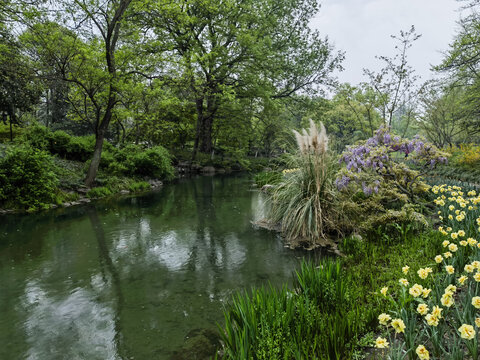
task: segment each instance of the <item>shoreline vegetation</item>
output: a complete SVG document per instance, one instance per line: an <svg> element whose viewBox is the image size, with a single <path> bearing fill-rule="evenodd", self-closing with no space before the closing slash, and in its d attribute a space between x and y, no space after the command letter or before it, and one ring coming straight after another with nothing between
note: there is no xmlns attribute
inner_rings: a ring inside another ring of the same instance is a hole
<svg viewBox="0 0 480 360"><path fill-rule="evenodd" d="M4 142L0 148L0 161L2 169L0 173L0 214L34 211L59 207L66 207L88 203L92 200L114 195L122 195L152 190L178 177L199 174L207 175L228 173L236 171L258 171L268 164L268 159L260 158L244 159L240 162L226 158L199 157L196 161L192 162L181 153L173 156L161 146L145 147L138 145L128 145L118 149L105 140L104 152L96 181L90 189L83 184L89 159L93 151L94 138L90 137L72 136L63 131L51 131L41 126L35 125L25 129L10 142Z"/></svg>
<svg viewBox="0 0 480 360"><path fill-rule="evenodd" d="M346 149L338 159L344 165L329 175L325 159L328 141L323 125L319 132L313 123L309 130L296 133L298 149L297 160L290 163L290 168L257 174L255 180L270 199L271 214L261 221L264 228L279 231L287 241L310 249L324 246L320 232L305 234L302 229L291 225L290 213L303 214L297 224L314 230L318 226L332 235L317 206L329 206L328 197L322 196L314 201L308 200L324 189L329 179L337 208L341 203L350 223L342 229L341 235L334 235L337 243L333 248L343 256L325 257L317 262L303 262L295 274L293 287L280 289L260 288L235 295L225 311L225 326L218 326L224 344L220 351L223 359L418 359L429 359L430 353L438 359L453 352L458 359L477 359L478 350L476 330L480 323L475 318L475 308L480 308L477 286L471 285L456 295L457 286L461 288L475 269L480 269L479 260L476 249L480 233L480 196L476 190L455 185L429 185L423 181L425 174L444 168L450 153L443 152L419 137L409 140L393 135L385 128L380 128L372 138ZM461 315L456 321L449 307L458 302ZM414 166L406 166L404 161L407 156ZM460 269L458 278L451 276L456 268ZM294 185L299 192L283 190ZM334 220L337 227L342 225L341 217ZM369 202L375 205L357 207L354 203L364 205ZM302 186L315 189L310 194ZM308 169L316 169L309 178ZM480 281L480 275L475 275L475 281ZM439 314L443 309L446 320ZM349 200L355 205L344 205Z"/></svg>

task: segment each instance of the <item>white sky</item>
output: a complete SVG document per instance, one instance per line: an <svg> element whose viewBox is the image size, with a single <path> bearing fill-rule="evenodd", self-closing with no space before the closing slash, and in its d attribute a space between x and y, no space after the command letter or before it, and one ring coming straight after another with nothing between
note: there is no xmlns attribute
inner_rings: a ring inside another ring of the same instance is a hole
<svg viewBox="0 0 480 360"><path fill-rule="evenodd" d="M414 24L417 33L422 34L421 38L415 42L408 54L409 63L421 77L421 81L432 78L430 71L431 65L438 65L443 57L441 52L447 50L456 32L457 27L456 22L461 14L458 10L461 4L454 0L320 0L322 4L320 12L312 22L312 26L320 31L322 35L327 35L336 48L346 51L346 57L343 63L344 71L338 74L339 81L357 84L362 81L366 81L362 69L367 68L375 70L383 65L374 56L383 55L391 56L394 52L394 41L389 35L399 34L400 30L408 30Z"/></svg>

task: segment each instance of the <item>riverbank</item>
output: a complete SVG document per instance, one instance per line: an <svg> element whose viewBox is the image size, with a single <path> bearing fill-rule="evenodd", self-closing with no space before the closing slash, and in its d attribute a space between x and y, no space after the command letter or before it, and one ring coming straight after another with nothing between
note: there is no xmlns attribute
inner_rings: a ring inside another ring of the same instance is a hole
<svg viewBox="0 0 480 360"><path fill-rule="evenodd" d="M53 132L42 126L32 126L21 131L12 142L0 143L0 214L26 211L30 212L62 206L67 207L87 203L92 200L119 194L137 193L157 188L164 183L185 176L200 174L208 175L238 171L258 171L268 164L268 159L258 158L233 159L228 157L198 154L196 161L190 161L190 156L187 150L172 154L166 149L160 146L145 148L139 145L131 144L115 146L105 141L98 173L93 188L84 187L84 181L92 154L95 140L92 136L76 137L61 131Z"/></svg>

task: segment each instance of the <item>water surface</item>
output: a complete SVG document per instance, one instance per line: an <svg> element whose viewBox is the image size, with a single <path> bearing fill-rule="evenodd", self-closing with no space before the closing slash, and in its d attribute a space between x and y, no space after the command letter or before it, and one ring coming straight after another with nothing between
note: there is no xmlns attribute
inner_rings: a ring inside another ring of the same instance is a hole
<svg viewBox="0 0 480 360"><path fill-rule="evenodd" d="M29 215L0 217L0 359L69 359L168 359L184 345L186 335L195 328L214 328L223 318L222 309L234 291L270 283L278 285L289 280L298 262L299 254L285 248L277 235L253 227L251 222L263 217L265 204L261 194L250 189L251 182L247 176L224 176L220 177L198 177L167 185L158 191L139 196L98 202L84 206Z"/></svg>

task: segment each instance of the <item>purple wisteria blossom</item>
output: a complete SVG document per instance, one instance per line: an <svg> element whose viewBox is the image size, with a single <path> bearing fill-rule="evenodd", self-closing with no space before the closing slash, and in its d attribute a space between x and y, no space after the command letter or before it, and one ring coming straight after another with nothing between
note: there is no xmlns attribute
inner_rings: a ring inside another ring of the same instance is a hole
<svg viewBox="0 0 480 360"><path fill-rule="evenodd" d="M438 164L446 163L447 159L444 153L418 135L411 139L403 139L399 136L392 136L387 127L380 127L372 137L357 145L347 147L340 159L340 163L344 163L346 168L335 182L339 189L345 189L352 182L358 183L366 195L379 192L383 181L396 181L399 188L403 190L414 183L418 177L408 166L404 165L401 161L408 160L420 167L427 168L433 168ZM366 183L364 179L370 174L370 183ZM399 158L396 154L403 154Z"/></svg>

